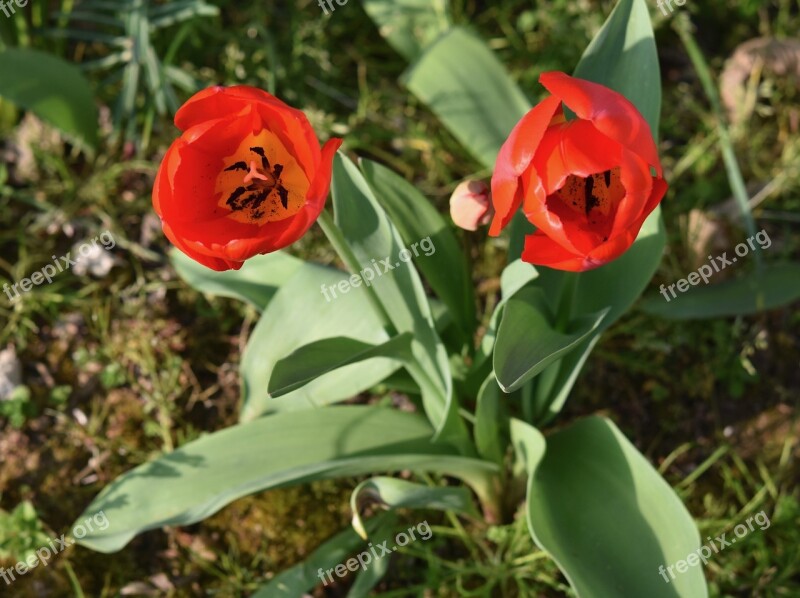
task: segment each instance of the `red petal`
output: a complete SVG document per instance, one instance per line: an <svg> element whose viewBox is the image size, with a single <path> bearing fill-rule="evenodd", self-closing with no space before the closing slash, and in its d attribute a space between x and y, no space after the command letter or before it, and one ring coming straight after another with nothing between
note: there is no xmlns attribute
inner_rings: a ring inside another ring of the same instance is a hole
<svg viewBox="0 0 800 598"><path fill-rule="evenodd" d="M588 121L574 120L567 123L549 128L543 137L530 168L523 176L524 194L523 211L530 222L569 252L573 254L582 254L589 251L601 241L603 236L599 230L593 230L584 219L573 216L568 207L556 213L548 204L547 197L563 186L569 175L584 177L619 166L621 151L620 145L603 135Z"/></svg>
<svg viewBox="0 0 800 598"><path fill-rule="evenodd" d="M584 257L568 251L560 245L540 231L536 231L534 234L526 236L524 247L521 257L523 261L536 265L549 267L554 269L572 271L583 271Z"/></svg>
<svg viewBox="0 0 800 598"><path fill-rule="evenodd" d="M652 132L647 122L638 110L627 98L615 91L602 85L573 77L561 72L554 71L541 74L539 79L541 84L561 100L581 119L591 120L600 132L637 154L657 170L658 176L663 174Z"/></svg>
<svg viewBox="0 0 800 598"><path fill-rule="evenodd" d="M548 97L533 108L518 122L500 149L496 162L491 184L492 188L492 202L496 212L488 234L495 236L507 225L520 205L522 198L519 186L519 178L528 167L546 130L560 106L560 99Z"/></svg>
<svg viewBox="0 0 800 598"><path fill-rule="evenodd" d="M261 118L264 127L276 134L287 149L294 156L305 171L310 172L316 169L319 159L319 142L308 120L303 112L290 106L263 90L248 86L238 86L226 87L216 86L200 91L189 99L176 113L175 124L179 129L184 130L209 120L224 118L230 119L234 115L249 107L255 110Z"/></svg>

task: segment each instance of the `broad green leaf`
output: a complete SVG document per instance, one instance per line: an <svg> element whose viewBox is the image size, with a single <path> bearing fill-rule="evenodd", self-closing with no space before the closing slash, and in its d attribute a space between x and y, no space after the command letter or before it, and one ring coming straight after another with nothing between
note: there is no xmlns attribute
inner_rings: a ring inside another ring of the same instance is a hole
<svg viewBox="0 0 800 598"><path fill-rule="evenodd" d="M677 291L674 299L668 288L663 287L669 302L661 295L655 295L643 301L642 308L648 313L672 320L704 319L748 315L780 307L800 299L800 265L792 263L767 264L761 274L757 271L742 277L725 281L721 283L691 288L684 294Z"/></svg>
<svg viewBox="0 0 800 598"><path fill-rule="evenodd" d="M84 143L93 148L97 146L98 114L89 84L79 69L74 65L50 54L28 48L8 48L0 53L0 95L45 120L69 136Z"/></svg>
<svg viewBox="0 0 800 598"><path fill-rule="evenodd" d="M558 330L553 326L554 319L541 288L530 286L516 293L505 306L498 331L494 354L494 370L501 388L508 393L515 391L546 368L550 364L569 352L596 331L608 312L607 308L593 313L580 316L569 323L565 331Z"/></svg>
<svg viewBox="0 0 800 598"><path fill-rule="evenodd" d="M491 374L484 382L479 391L476 406L474 431L476 447L480 456L485 459L502 465L505 455L508 436L508 421L509 415L506 403L502 396L494 374Z"/></svg>
<svg viewBox="0 0 800 598"><path fill-rule="evenodd" d="M234 298L250 304L263 311L279 287L283 284L304 265L303 261L281 251L252 257L237 271L216 272L196 262L178 250L174 248L170 253L170 259L179 276L194 289L213 295Z"/></svg>
<svg viewBox="0 0 800 598"><path fill-rule="evenodd" d="M473 156L487 168L493 168L499 149L515 125L532 106L503 66L482 40L462 28L454 27L428 48L416 63L403 75L402 80L411 92L424 102Z"/></svg>
<svg viewBox="0 0 800 598"><path fill-rule="evenodd" d="M376 345L345 337L335 337L313 342L296 350L276 363L269 381L268 393L273 398L283 396L336 369L378 357L388 357L402 361L409 360L411 351L411 335L406 333L397 336L382 344Z"/></svg>
<svg viewBox="0 0 800 598"><path fill-rule="evenodd" d="M259 589L251 598L296 598L304 595L317 585L321 584L326 585L330 583L330 576L326 575L326 571L346 562L351 555L364 545L364 541L355 532L352 528L348 528L326 541L311 553L305 560L275 576L270 582ZM365 527L371 535L377 533L388 523L395 519L391 514L382 513L366 522ZM320 569L323 573L320 578Z"/></svg>
<svg viewBox="0 0 800 598"><path fill-rule="evenodd" d="M471 516L477 519L479 516L469 490L463 487L432 487L390 477L373 477L362 482L356 487L351 495L350 505L353 514L352 526L361 537L365 539L369 536L360 515L360 509L364 501L376 501L392 509L401 508L453 511Z"/></svg>
<svg viewBox="0 0 800 598"><path fill-rule="evenodd" d="M111 524L105 530L95 529L78 542L96 551L113 552L122 548L138 533L168 525L189 525L210 516L237 498L267 489L299 484L318 479L406 470L435 472L458 477L479 487L496 467L487 462L461 457L444 445L430 442L433 430L422 416L384 408L356 406L332 406L301 412L275 414L204 436L174 451L122 475L103 490L82 515L81 520L103 512Z"/></svg>
<svg viewBox="0 0 800 598"><path fill-rule="evenodd" d="M616 90L636 105L649 124L654 137L658 135L661 104L661 94L660 71L655 42L647 4L644 0L620 0L601 29L586 49L574 72L574 76L596 82Z"/></svg>
<svg viewBox="0 0 800 598"><path fill-rule="evenodd" d="M409 61L415 60L425 47L450 27L446 0L362 0L365 11L376 24L380 33L394 49Z"/></svg>
<svg viewBox="0 0 800 598"><path fill-rule="evenodd" d="M351 267L361 267L359 274L366 283L352 292L366 296L368 272L373 274L369 284L385 315L398 334L408 332L413 334L412 361L405 366L420 387L426 413L436 430L436 437L455 442L466 449L469 439L453 393L452 380L447 353L436 332L427 298L416 270L412 263L402 263L399 256L403 247L400 235L377 201L360 171L344 154L338 153L334 160L332 184L335 224L348 246L337 250L349 253L342 256L346 263L355 262Z"/></svg>
<svg viewBox="0 0 800 598"><path fill-rule="evenodd" d="M474 290L468 263L460 244L446 221L416 187L389 169L375 162L362 159L360 166L377 199L395 225L407 248L416 243L415 251L421 254L414 259L414 263L433 290L451 311L455 321L464 337L471 340L476 324ZM419 248L421 240L426 247Z"/></svg>
<svg viewBox="0 0 800 598"><path fill-rule="evenodd" d="M277 292L265 310L253 331L242 356L241 371L243 404L241 414L241 421L249 421L266 413L308 409L350 398L382 381L403 365L399 360L378 358L345 366L320 377L301 388L277 399L269 399L268 386L276 363L307 344L333 337L344 336L366 343L377 345L387 342L390 337L384 330L363 293L352 291L332 297L329 289L327 301L322 289L336 288L340 282L349 280L349 276L341 271L312 264L304 264Z"/></svg>
<svg viewBox="0 0 800 598"><path fill-rule="evenodd" d="M547 451L529 481L527 508L530 532L536 543L551 555L581 598L617 598L621 596L663 598L703 598L708 595L702 565L692 567L667 582L658 571L684 559L700 547L700 537L692 518L676 494L649 463L612 423L602 418L592 417L578 422L547 437Z"/></svg>

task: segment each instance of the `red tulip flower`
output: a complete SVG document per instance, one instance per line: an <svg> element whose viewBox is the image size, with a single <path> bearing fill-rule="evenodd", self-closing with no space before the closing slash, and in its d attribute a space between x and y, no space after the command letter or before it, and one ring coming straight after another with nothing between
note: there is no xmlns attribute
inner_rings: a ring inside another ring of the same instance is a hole
<svg viewBox="0 0 800 598"><path fill-rule="evenodd" d="M526 238L522 258L526 262L565 271L583 271L593 269L616 259L632 245L648 215L657 207L667 189L652 133L646 121L631 102L618 93L602 85L571 77L560 71L541 74L540 82L552 94L527 113L515 127L499 152L492 180L492 200L496 212L489 233L496 236L510 221L519 207L537 230ZM566 121L562 102L577 116Z"/></svg>
<svg viewBox="0 0 800 598"><path fill-rule="evenodd" d="M296 242L319 217L329 192L333 157L342 141L333 138L321 147L305 115L262 90L247 86L217 87L206 89L194 95L176 113L175 124L183 133L169 148L159 168L153 190L153 205L162 222L164 233L177 248L199 263L218 271L240 268L245 260L255 255L272 252Z"/></svg>

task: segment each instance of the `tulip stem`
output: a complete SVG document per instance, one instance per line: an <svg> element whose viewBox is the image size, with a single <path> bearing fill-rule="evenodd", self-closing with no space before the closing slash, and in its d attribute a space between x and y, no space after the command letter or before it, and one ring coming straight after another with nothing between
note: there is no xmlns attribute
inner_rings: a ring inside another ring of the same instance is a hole
<svg viewBox="0 0 800 598"><path fill-rule="evenodd" d="M351 249L341 230L327 211L323 210L318 218L318 222L329 241L350 272L356 275L361 269L361 264ZM364 285L367 297L383 324L384 328L391 337L397 334L395 327L373 287Z"/></svg>
<svg viewBox="0 0 800 598"><path fill-rule="evenodd" d="M565 273L560 292L556 317L556 329L561 332L566 332L567 327L571 318L575 294L579 277L579 275L574 273Z"/></svg>

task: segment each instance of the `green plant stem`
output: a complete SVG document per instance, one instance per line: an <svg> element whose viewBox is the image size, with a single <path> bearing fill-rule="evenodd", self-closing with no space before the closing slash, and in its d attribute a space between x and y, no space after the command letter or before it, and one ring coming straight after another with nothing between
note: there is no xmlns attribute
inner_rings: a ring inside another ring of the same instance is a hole
<svg viewBox="0 0 800 598"><path fill-rule="evenodd" d="M709 68L691 30L691 23L685 15L677 15L673 22L673 27L679 36L688 54L711 105L720 139L721 151L731 189L735 199L741 211L747 233L752 239L756 234L756 226L749 203L749 198L744 180L740 170L722 109L720 99ZM763 268L763 259L758 246L752 250L756 261L756 267L760 272Z"/></svg>
<svg viewBox="0 0 800 598"><path fill-rule="evenodd" d="M335 223L332 217L327 211L323 210L318 220L320 226L331 244L348 269L353 273L359 273L361 266L356 256L352 252L340 229ZM364 286L369 300L390 336L395 336L397 332L390 318L373 287L371 286Z"/></svg>
<svg viewBox="0 0 800 598"><path fill-rule="evenodd" d="M579 275L574 273L566 273L561 288L556 317L556 329L562 332L566 332L567 326L571 318L574 298L578 282Z"/></svg>

